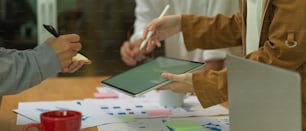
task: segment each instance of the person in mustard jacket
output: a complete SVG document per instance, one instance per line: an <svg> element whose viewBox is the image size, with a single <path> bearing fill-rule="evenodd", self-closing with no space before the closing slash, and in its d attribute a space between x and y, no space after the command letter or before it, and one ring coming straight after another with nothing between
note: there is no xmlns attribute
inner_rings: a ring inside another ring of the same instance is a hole
<svg viewBox="0 0 306 131"><path fill-rule="evenodd" d="M300 73L302 78L302 87L303 91L302 95L303 103L303 130L306 130L306 75L306 22L306 0L241 0L241 11L231 17L227 17L221 14L214 17L199 16L191 15L182 15L166 16L161 19L154 19L146 28L144 34L144 39L149 31L155 31L154 35L150 38L147 48L152 48L152 46L160 46L160 41L178 32L182 32L184 37L185 45L188 50L193 50L197 48L206 49L212 49L229 47L233 46L242 45L245 58L261 62L296 71ZM194 73L178 74L163 73L162 76L171 80L191 84L203 107L207 107L227 101L227 78L226 73L228 69L224 68L220 71L206 70Z"/></svg>

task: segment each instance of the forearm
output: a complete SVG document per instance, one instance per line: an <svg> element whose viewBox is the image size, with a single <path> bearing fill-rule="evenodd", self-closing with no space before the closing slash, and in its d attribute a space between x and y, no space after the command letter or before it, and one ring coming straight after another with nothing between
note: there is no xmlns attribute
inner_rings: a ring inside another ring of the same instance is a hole
<svg viewBox="0 0 306 131"><path fill-rule="evenodd" d="M0 70L0 96L19 92L35 85L39 83L43 80L51 76L55 76L61 69L59 64L57 58L53 52L53 50L47 45L43 45L31 50L17 51L9 55L1 55L0 58L1 67Z"/></svg>

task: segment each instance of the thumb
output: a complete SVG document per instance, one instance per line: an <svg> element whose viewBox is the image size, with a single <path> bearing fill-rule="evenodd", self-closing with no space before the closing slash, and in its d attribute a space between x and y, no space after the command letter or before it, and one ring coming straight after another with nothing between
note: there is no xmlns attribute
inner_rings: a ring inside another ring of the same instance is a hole
<svg viewBox="0 0 306 131"><path fill-rule="evenodd" d="M162 77L166 79L170 79L168 80L172 81L180 82L192 85L192 75L191 73L179 74L166 73L162 73Z"/></svg>
<svg viewBox="0 0 306 131"><path fill-rule="evenodd" d="M79 42L80 40L80 36L76 34L67 34L69 35L64 35L59 37L65 37L63 38L70 42Z"/></svg>

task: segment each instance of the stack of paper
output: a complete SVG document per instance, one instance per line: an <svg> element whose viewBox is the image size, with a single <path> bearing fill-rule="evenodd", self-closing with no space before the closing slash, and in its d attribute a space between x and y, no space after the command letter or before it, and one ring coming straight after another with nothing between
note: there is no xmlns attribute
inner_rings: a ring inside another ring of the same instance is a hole
<svg viewBox="0 0 306 131"><path fill-rule="evenodd" d="M106 88L102 89L98 88L99 92L109 92L118 94L118 98L106 99L86 99L82 100L62 101L53 101L31 102L27 102L19 103L18 109L14 110L17 114L18 112L17 123L18 125L36 122L40 122L39 115L43 112L54 110L74 110L82 112L82 123L81 127L84 128L107 124L124 123L134 121L136 119L141 119L166 117L169 118L171 117L176 118L180 117L201 116L207 116L224 114L228 114L228 110L222 106L218 105L205 109L202 108L198 100L195 96L191 96L185 99L182 107L171 109L160 106L158 100L158 92L153 91L142 96L134 98L112 90Z"/></svg>

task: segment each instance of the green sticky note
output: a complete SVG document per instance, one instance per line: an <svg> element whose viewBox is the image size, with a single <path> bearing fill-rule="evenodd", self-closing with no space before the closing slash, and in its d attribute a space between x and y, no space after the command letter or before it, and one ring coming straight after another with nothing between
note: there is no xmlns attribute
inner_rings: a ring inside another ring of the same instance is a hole
<svg viewBox="0 0 306 131"><path fill-rule="evenodd" d="M120 116L119 118L125 122L135 122L136 121L134 117L130 116Z"/></svg>
<svg viewBox="0 0 306 131"><path fill-rule="evenodd" d="M202 126L201 125L193 121L187 120L172 120L174 121L169 121L164 123L165 125L175 131L203 131L206 129L202 128Z"/></svg>

